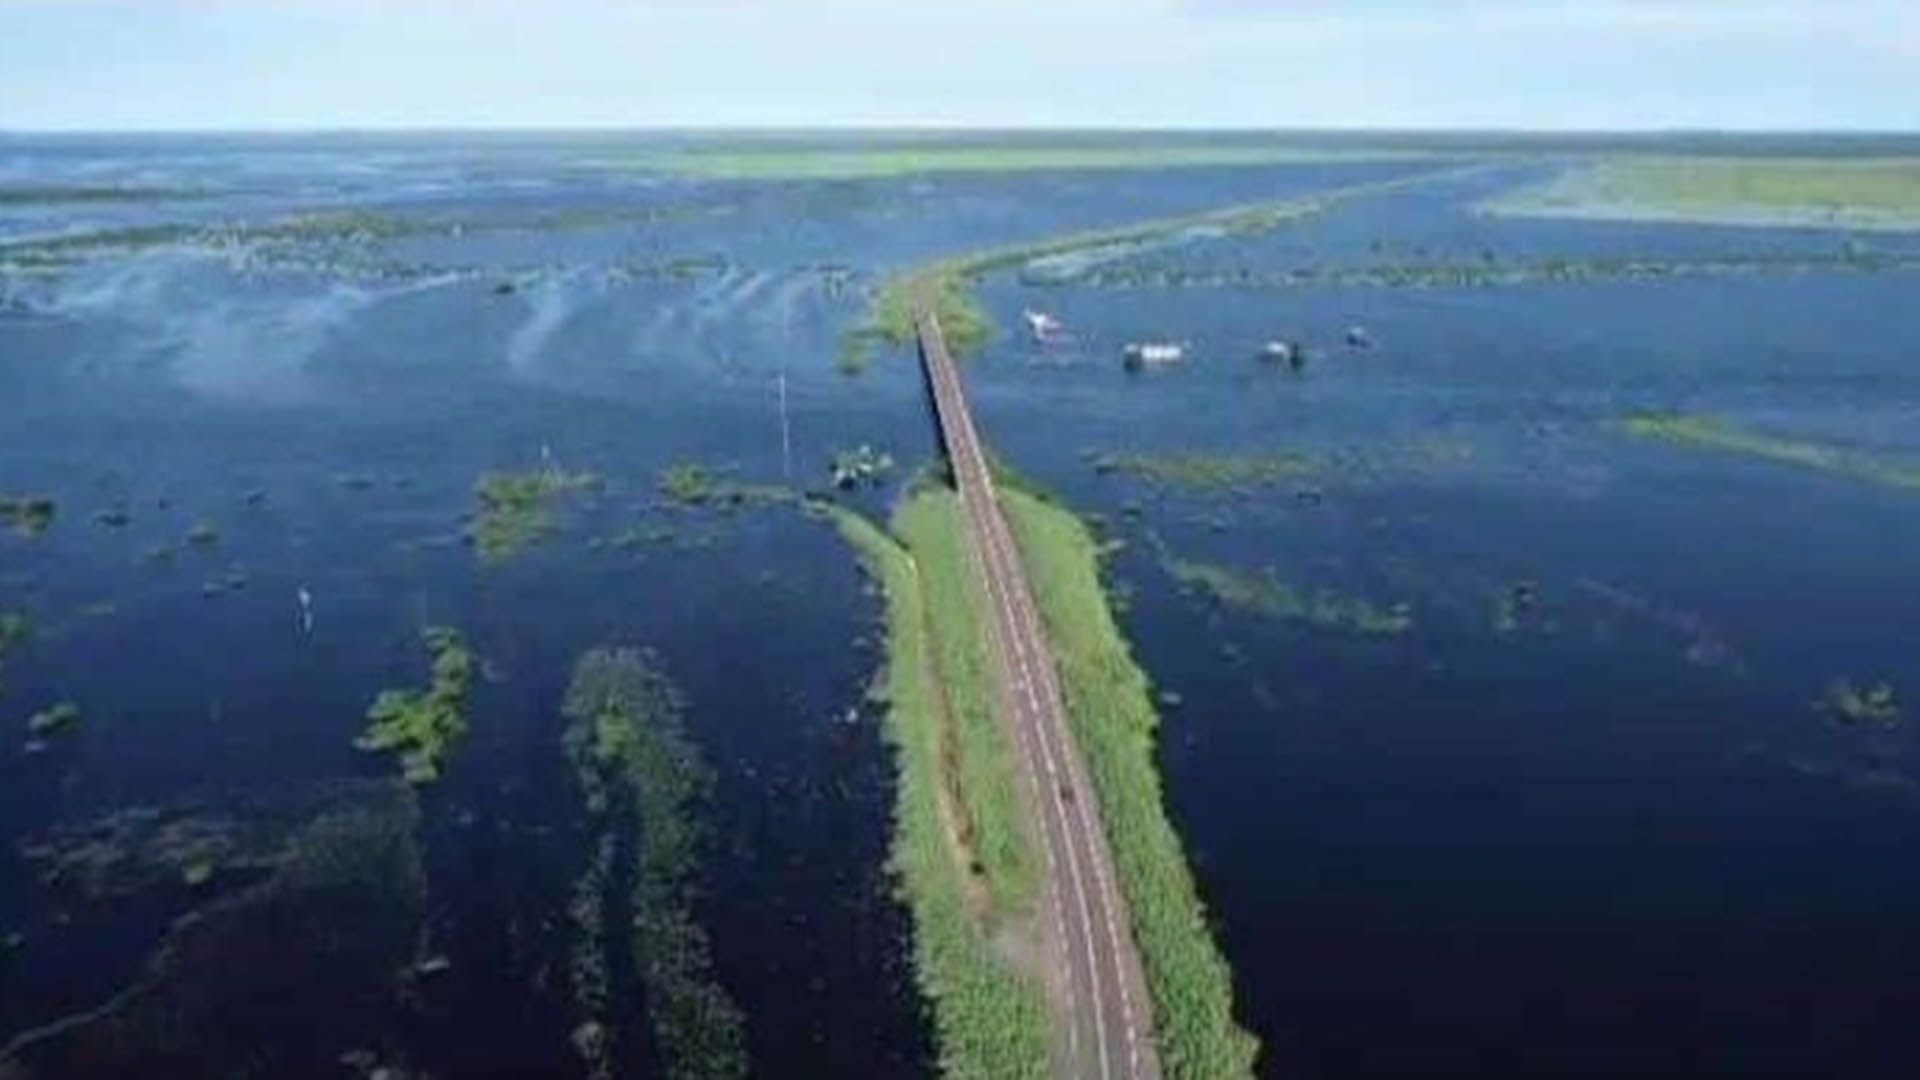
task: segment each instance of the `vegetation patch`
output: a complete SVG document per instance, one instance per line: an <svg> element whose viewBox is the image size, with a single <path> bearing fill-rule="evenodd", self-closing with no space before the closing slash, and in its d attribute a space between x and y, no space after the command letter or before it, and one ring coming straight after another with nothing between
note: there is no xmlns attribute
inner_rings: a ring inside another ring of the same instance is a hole
<svg viewBox="0 0 1920 1080"><path fill-rule="evenodd" d="M1176 557L1163 549L1161 564L1183 591L1204 596L1225 606L1258 615L1302 623L1318 629L1367 636L1399 636L1412 629L1414 622L1410 606L1404 603L1383 608L1365 600L1324 590L1309 592L1286 585L1271 568L1250 572L1210 563Z"/></svg>
<svg viewBox="0 0 1920 1080"><path fill-rule="evenodd" d="M1166 1075L1197 1080L1252 1075L1259 1043L1234 1020L1231 972L1208 932L1208 919L1178 837L1166 813L1155 755L1155 738L1159 723L1151 682L1132 657L1101 585L1099 540L1076 516L1013 487L1001 486L1000 493L1051 638L1075 736L1093 779L1152 995L1156 1038Z"/></svg>
<svg viewBox="0 0 1920 1080"><path fill-rule="evenodd" d="M33 624L31 618L24 613L13 611L0 612L0 663L3 663L10 652L31 640L33 633Z"/></svg>
<svg viewBox="0 0 1920 1080"><path fill-rule="evenodd" d="M421 786L438 779L454 746L464 737L468 727L467 709L475 660L458 630L440 625L425 629L422 636L432 657L431 680L426 690L382 690L367 712L368 726L355 743L357 748L368 751L398 753L407 782Z"/></svg>
<svg viewBox="0 0 1920 1080"><path fill-rule="evenodd" d="M57 505L51 497L31 495L27 496L0 496L0 521L20 535L30 537L40 536L50 527L56 517Z"/></svg>
<svg viewBox="0 0 1920 1080"><path fill-rule="evenodd" d="M899 762L891 865L903 898L913 913L916 976L921 992L931 1004L942 1073L958 1077L1043 1077L1048 1074L1049 1016L1046 994L1036 972L1019 968L1005 945L1034 889L1032 841L1024 831L1009 748L992 709L992 688L980 650L978 599L966 573L956 498L950 490L930 489L914 495L899 511L895 523L905 543L843 506L821 504L883 592L886 615L886 665L874 688L887 707L886 733Z"/></svg>
<svg viewBox="0 0 1920 1080"><path fill-rule="evenodd" d="M1283 290L1317 287L1413 289L1490 288L1539 284L1574 284L1605 281L1636 281L1846 272L1874 273L1920 269L1920 258L1850 243L1832 252L1769 252L1682 258L1606 257L1551 257L1501 261L1490 250L1474 261L1384 263L1353 266L1297 266L1281 270L1250 267L1198 267L1135 259L1120 264L1050 267L1043 273L1030 269L1021 276L1030 283L1110 289L1182 289L1213 288Z"/></svg>
<svg viewBox="0 0 1920 1080"><path fill-rule="evenodd" d="M1747 225L1818 226L1860 229L1920 229L1920 158L1860 159L1801 159L1742 157L1624 157L1604 160L1569 170L1551 181L1506 195L1484 205L1483 210L1497 214L1636 220L1670 220Z"/></svg>
<svg viewBox="0 0 1920 1080"><path fill-rule="evenodd" d="M1920 488L1920 463L1893 461L1851 449L1809 441L1778 437L1743 429L1713 417L1672 413L1641 414L1624 420L1625 429L1636 436L1742 454L1774 462L1843 475L1897 488Z"/></svg>
<svg viewBox="0 0 1920 1080"><path fill-rule="evenodd" d="M1303 453L1282 451L1258 456L1191 453L1154 454L1109 452L1088 454L1086 460L1097 473L1126 475L1157 486L1201 493L1229 493L1282 483L1314 474L1324 467L1323 461Z"/></svg>
<svg viewBox="0 0 1920 1080"><path fill-rule="evenodd" d="M589 488L597 482L592 473L568 473L554 466L514 473L491 473L482 477L475 489L479 507L468 534L484 562L501 563L551 536L557 529L556 506L563 497Z"/></svg>
<svg viewBox="0 0 1920 1080"><path fill-rule="evenodd" d="M71 701L62 701L39 711L29 718L27 726L30 735L37 738L49 737L66 733L78 727L83 715L79 707Z"/></svg>
<svg viewBox="0 0 1920 1080"><path fill-rule="evenodd" d="M779 485L751 484L731 480L723 470L695 462L682 462L670 465L660 471L656 484L657 491L669 502L683 506L729 510L794 501L798 497L792 489Z"/></svg>
<svg viewBox="0 0 1920 1080"><path fill-rule="evenodd" d="M1874 724L1892 726L1899 723L1903 715L1892 686L1884 681L1869 686L1857 684L1852 679L1839 679L1831 685L1816 707L1842 723L1850 725Z"/></svg>
<svg viewBox="0 0 1920 1080"><path fill-rule="evenodd" d="M576 1002L584 1016L573 1041L594 1077L614 1074L614 1022L605 936L608 893L622 871L615 864L618 850L630 850L630 947L664 1074L682 1078L742 1077L748 1074L744 1018L714 974L707 935L695 917L695 884L704 841L697 817L709 796L713 776L683 728L681 698L649 654L632 649L595 649L578 659L562 710L568 722L562 742L598 834L588 868L576 888L573 910L576 938L571 961ZM630 845L617 840L621 829L633 832Z"/></svg>

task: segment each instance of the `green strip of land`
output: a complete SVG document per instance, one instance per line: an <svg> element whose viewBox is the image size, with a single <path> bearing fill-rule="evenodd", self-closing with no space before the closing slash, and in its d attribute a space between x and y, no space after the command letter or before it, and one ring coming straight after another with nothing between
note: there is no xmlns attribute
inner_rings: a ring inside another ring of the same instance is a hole
<svg viewBox="0 0 1920 1080"><path fill-rule="evenodd" d="M1920 230L1920 158L1824 159L1676 157L1624 157L1597 161L1572 168L1553 180L1504 195L1482 205L1483 210L1496 214L1739 225L1901 230Z"/></svg>
<svg viewBox="0 0 1920 1080"><path fill-rule="evenodd" d="M1897 488L1920 488L1920 462L1894 461L1856 450L1803 440L1785 438L1743 429L1715 417L1664 413L1633 416L1624 421L1625 430L1635 435L1678 444L1736 453L1779 463L1841 475Z"/></svg>
<svg viewBox="0 0 1920 1080"><path fill-rule="evenodd" d="M1209 934L1207 917L1176 833L1167 816L1154 752L1158 718L1149 679L1135 661L1115 620L1100 579L1100 542L1074 514L1004 485L1000 494L1051 638L1075 735L1093 780L1152 995L1156 1040L1167 1076L1209 1080L1251 1075L1259 1043L1234 1021L1231 972Z"/></svg>
<svg viewBox="0 0 1920 1080"><path fill-rule="evenodd" d="M977 631L977 600L966 583L956 497L948 490L916 494L898 511L895 524L901 541L850 510L833 506L827 510L885 594L887 665L875 688L888 704L887 732L899 764L892 863L902 895L913 913L916 979L932 1010L942 1073L954 1077L1043 1077L1048 1075L1049 1011L1036 968L1041 958L1022 942L1031 912L1020 906L1034 888L1031 838L1020 828L1012 762L991 710L992 693Z"/></svg>

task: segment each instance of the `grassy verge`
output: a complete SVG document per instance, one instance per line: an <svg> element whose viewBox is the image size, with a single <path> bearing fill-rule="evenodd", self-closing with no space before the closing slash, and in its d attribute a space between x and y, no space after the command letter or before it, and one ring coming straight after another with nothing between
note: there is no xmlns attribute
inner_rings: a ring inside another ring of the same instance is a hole
<svg viewBox="0 0 1920 1080"><path fill-rule="evenodd" d="M1158 720L1148 679L1133 659L1109 607L1099 575L1100 543L1078 518L1015 488L1001 487L1002 498L1051 636L1074 730L1096 788L1154 1003L1154 1022L1164 1070L1169 1077L1213 1079L1251 1074L1259 1044L1233 1019L1231 973L1210 936L1206 915L1175 831L1166 815L1153 751Z"/></svg>
<svg viewBox="0 0 1920 1080"><path fill-rule="evenodd" d="M987 273L1018 267L1038 259L1071 256L1106 249L1120 249L1172 241L1184 236L1209 237L1257 234L1320 213L1348 199L1431 180L1460 171L1448 170L1349 185L1288 200L1242 204L1200 213L1165 217L1107 229L1092 230L966 253L901 272L882 282L865 323L844 337L838 363L843 372L863 370L880 344L903 348L914 340L913 312L916 301L923 300L935 311L952 352L961 357L977 351L992 336L994 324L973 290L978 280Z"/></svg>
<svg viewBox="0 0 1920 1080"><path fill-rule="evenodd" d="M1739 428L1714 417L1663 413L1632 416L1624 421L1626 431L1641 437L1747 455L1769 461L1853 477L1862 480L1900 488L1920 488L1920 463L1891 461L1841 447L1772 436Z"/></svg>
<svg viewBox="0 0 1920 1080"><path fill-rule="evenodd" d="M958 575L954 496L936 492L917 495L900 510L900 532L921 542L944 530L949 542L911 549L856 513L835 506L827 511L884 592L888 661L877 688L888 704L887 732L899 763L892 862L903 896L913 913L917 980L932 1009L942 1073L953 1077L1043 1077L1048 1067L1049 1017L1044 991L1037 980L1014 969L996 935L997 916L979 908L970 864L976 857L963 850L954 824L952 782L993 762L976 760L971 771L954 760L957 737L949 727L985 708L991 691L978 677L985 667L974 660L953 673L944 668L966 637L949 613L973 611L963 589L960 602L935 590ZM989 784L996 794L962 798L974 814L998 801L1001 815L1012 815L1011 766L1002 760ZM979 863L988 874L988 897L1018 894L1022 887L1007 881L991 884L997 868L983 843ZM1023 853L1024 872L1031 877L1031 856Z"/></svg>
<svg viewBox="0 0 1920 1080"><path fill-rule="evenodd" d="M1839 160L1759 158L1647 157L1604 160L1573 170L1549 182L1489 201L1482 209L1498 214L1690 221L1758 225L1827 225L1851 228L1920 229L1920 158Z"/></svg>

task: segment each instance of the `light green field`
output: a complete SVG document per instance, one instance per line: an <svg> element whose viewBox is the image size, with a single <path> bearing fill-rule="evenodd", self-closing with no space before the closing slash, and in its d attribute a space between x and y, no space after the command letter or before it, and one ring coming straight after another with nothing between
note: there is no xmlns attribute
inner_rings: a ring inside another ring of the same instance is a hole
<svg viewBox="0 0 1920 1080"><path fill-rule="evenodd" d="M1096 789L1154 1004L1154 1028L1163 1068L1168 1077L1208 1080L1252 1075L1259 1043L1234 1020L1231 972L1209 934L1207 917L1177 835L1167 817L1154 751L1159 720L1149 679L1136 663L1111 611L1100 577L1100 543L1082 522L1070 512L1003 485L1000 493L1052 640L1074 732Z"/></svg>
<svg viewBox="0 0 1920 1080"><path fill-rule="evenodd" d="M1832 159L1668 157L1621 157L1594 162L1571 170L1548 183L1515 191L1483 205L1485 211L1498 214L1632 220L1660 220L1747 225L1816 226L1895 230L1920 229L1920 158Z"/></svg>

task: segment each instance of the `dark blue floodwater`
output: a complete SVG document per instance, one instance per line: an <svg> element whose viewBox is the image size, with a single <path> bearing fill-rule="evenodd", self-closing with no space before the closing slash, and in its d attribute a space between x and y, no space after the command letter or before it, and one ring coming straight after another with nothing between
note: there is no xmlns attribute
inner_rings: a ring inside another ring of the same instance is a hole
<svg viewBox="0 0 1920 1080"><path fill-rule="evenodd" d="M1449 167L1460 161L791 183L694 182L625 169L619 141L471 142L378 139L0 142L0 186L119 183L181 192L127 203L0 207L0 242L170 222L227 231L103 245L50 268L8 262L0 278L0 492L54 496L60 514L45 537L0 536L0 609L29 612L38 631L0 673L0 719L71 698L86 719L40 754L0 754L0 932L23 935L0 970L0 1032L97 1006L136 974L168 920L206 900L177 889L89 904L41 884L18 845L132 806L198 809L392 771L350 744L375 693L422 680L421 625L460 625L486 662L469 739L421 806L428 899L418 932L452 967L367 1043L438 1074L572 1070L564 909L587 839L559 745L559 703L574 656L601 643L650 646L688 698L687 728L717 773L698 911L762 1076L923 1074L932 1056L885 867L892 766L862 695L875 667L875 604L833 532L784 509L721 514L660 506L656 471L692 459L759 481L820 484L830 452L865 440L915 464L934 453L916 372L899 356L852 380L833 370L838 338L884 271L951 251ZM1170 799L1271 1074L1331 1076L1481 1071L1578 1075L1677 1063L1707 1073L1905 1074L1911 950L1920 942L1920 781L1908 733L1839 726L1812 706L1836 678L1919 687L1920 496L1866 480L1632 439L1616 421L1641 409L1683 409L1889 457L1920 457L1920 328L1903 318L1920 273L1836 271L1442 289L1027 286L999 277L984 292L1005 326L1031 305L1063 314L1076 339L1042 350L1006 337L972 369L983 427L1005 457L1127 540L1113 573L1135 593L1126 623L1145 668L1181 701L1167 712L1162 751ZM1915 248L1899 236L1486 219L1470 206L1543 168L1509 164L1361 199L1269 235L1195 241L1138 257L1212 271L1462 260L1716 260ZM1413 610L1413 631L1384 641L1227 610L1172 587L1162 550ZM501 567L482 567L460 538L478 475L551 460L604 477L550 542ZM1165 492L1088 467L1088 451L1312 452L1335 464L1252 497ZM1120 342L1162 335L1193 344L1187 367L1136 379L1116 363ZM397 226L380 235L240 228L348 210ZM1251 353L1277 335L1307 339L1316 356L1297 378L1260 369ZM1496 599L1516 581L1536 582L1538 603L1512 628L1494 626ZM634 549L608 542L636 526L674 535ZM199 521L218 524L217 546L184 543ZM313 596L313 632L300 632L296 591ZM345 1043L302 1069L328 1075ZM1358 322L1376 347L1339 345Z"/></svg>

